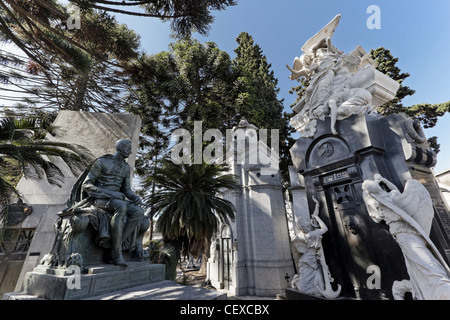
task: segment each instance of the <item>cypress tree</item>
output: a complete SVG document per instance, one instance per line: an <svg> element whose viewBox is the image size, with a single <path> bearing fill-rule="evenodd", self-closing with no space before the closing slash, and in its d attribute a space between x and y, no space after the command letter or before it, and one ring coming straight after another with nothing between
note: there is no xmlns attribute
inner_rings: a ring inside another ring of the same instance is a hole
<svg viewBox="0 0 450 320"><path fill-rule="evenodd" d="M290 136L294 129L289 126L289 119L291 115L283 111L283 100L278 99L277 95L280 89L277 87L278 83L270 64L259 45L254 43L253 37L243 31L236 40L239 46L235 49L236 56L234 60L234 64L238 74L238 78L237 82L240 87L237 94L235 104L238 117L246 117L248 121L261 129L268 129L268 134L270 134L270 129L278 129L280 140L280 168L285 186L288 181L288 168L290 156L289 150L295 140Z"/></svg>

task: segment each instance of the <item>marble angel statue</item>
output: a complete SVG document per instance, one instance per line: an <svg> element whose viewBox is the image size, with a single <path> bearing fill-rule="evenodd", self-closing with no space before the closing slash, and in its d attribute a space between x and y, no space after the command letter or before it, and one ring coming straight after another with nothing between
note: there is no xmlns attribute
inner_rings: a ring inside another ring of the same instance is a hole
<svg viewBox="0 0 450 320"><path fill-rule="evenodd" d="M419 181L411 179L406 182L404 191L400 192L394 184L377 174L373 180L365 180L362 186L365 204L372 219L376 222L385 221L389 227L389 231L401 248L410 280L395 281L392 290L395 299L403 300L405 291L411 292L415 300L445 300L450 299L450 269L441 255L429 237L434 212L431 198L427 190Z"/></svg>
<svg viewBox="0 0 450 320"><path fill-rule="evenodd" d="M298 114L290 119L290 124L306 138L314 136L316 129L317 119L324 120L326 116L331 116L331 129L333 134L337 134L335 127L335 121L345 119L355 114L364 113L370 113L372 110L371 106L372 96L369 91L359 87L359 84L352 80L353 75L364 65L368 63L368 56L359 56L359 47L350 53L345 54L333 45L331 39L340 19L338 15L302 46L303 55L294 59L293 67L286 66L292 73L289 79L294 80L304 77L309 80L309 85L305 90L303 97L292 109Z"/></svg>
<svg viewBox="0 0 450 320"><path fill-rule="evenodd" d="M315 296L329 298L336 298L340 293L341 288L338 284L338 289L334 292L331 286L333 279L330 274L327 264L326 264L321 241L322 235L329 230L318 215L319 211L319 203L317 199L313 197L314 202L316 203L314 212L311 217L310 222L300 218L297 222L297 234L293 240L291 246L292 251L298 272L294 277L291 284L293 288L297 289L303 293Z"/></svg>
<svg viewBox="0 0 450 320"><path fill-rule="evenodd" d="M350 54L344 56L335 70L335 77L334 77L331 89L332 94L327 101L328 108L331 120L331 130L334 135L338 134L335 128L336 121L346 119L355 114L368 114L373 111L372 100L372 95L368 90L357 87L353 87L352 81L352 77L356 72L361 62L361 58Z"/></svg>

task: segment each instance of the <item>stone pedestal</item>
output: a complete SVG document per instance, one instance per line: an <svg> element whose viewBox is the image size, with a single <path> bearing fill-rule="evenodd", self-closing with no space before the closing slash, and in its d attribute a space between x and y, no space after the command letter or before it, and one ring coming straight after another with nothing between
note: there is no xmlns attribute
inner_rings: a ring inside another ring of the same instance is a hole
<svg viewBox="0 0 450 320"><path fill-rule="evenodd" d="M6 293L2 299L7 300L18 295L22 295L52 300L75 300L82 299L133 287L156 282L163 281L165 272L165 265L159 264L151 264L147 262L130 262L128 267L124 269L113 265L95 265L86 267L81 274L69 269L62 269L40 266L36 267L33 271L27 273L24 282L22 291L13 293Z"/></svg>

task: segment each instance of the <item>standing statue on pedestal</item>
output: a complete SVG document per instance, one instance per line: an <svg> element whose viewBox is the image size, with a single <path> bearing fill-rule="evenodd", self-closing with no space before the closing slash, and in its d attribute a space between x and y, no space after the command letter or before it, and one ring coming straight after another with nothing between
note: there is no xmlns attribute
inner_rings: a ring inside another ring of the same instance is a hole
<svg viewBox="0 0 450 320"><path fill-rule="evenodd" d="M333 291L331 287L332 278L325 260L321 240L322 236L329 230L319 217L319 201L313 196L313 200L316 204L314 212L311 217L311 220L307 222L302 219L297 220L298 231L292 243L292 251L298 272L292 281L292 287L297 289L303 293L315 296L329 298L336 298L340 293L340 284L337 291Z"/></svg>
<svg viewBox="0 0 450 320"><path fill-rule="evenodd" d="M410 280L395 281L392 289L395 299L404 299L403 294L408 291L412 293L414 299L421 300L450 300L450 269L434 244L429 237L434 212L431 198L427 190L419 181L410 179L406 182L404 191L400 192L394 184L377 174L373 180L365 180L362 186L364 193L364 200L371 218L376 222L385 221L389 226L389 231L397 242L402 250Z"/></svg>

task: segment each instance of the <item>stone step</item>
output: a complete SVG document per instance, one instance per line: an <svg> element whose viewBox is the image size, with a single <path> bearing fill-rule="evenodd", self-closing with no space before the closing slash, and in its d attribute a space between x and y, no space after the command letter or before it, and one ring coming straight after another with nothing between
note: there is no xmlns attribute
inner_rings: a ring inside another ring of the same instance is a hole
<svg viewBox="0 0 450 320"><path fill-rule="evenodd" d="M109 265L100 265L88 267L85 273L81 273L70 275L67 269L60 269L49 267L40 266L35 268L32 272L27 272L24 283L23 291L18 294L9 295L9 300L13 296L17 298L21 295L33 296L50 300L79 300L87 298L138 286L163 281L165 277L165 265L159 264L151 264L147 262L130 263L127 268L121 268L117 266Z"/></svg>
<svg viewBox="0 0 450 320"><path fill-rule="evenodd" d="M96 296L87 298L81 300L226 300L228 294L214 290L210 290L197 286L185 286L177 284L175 281L166 280L158 282L142 285Z"/></svg>

